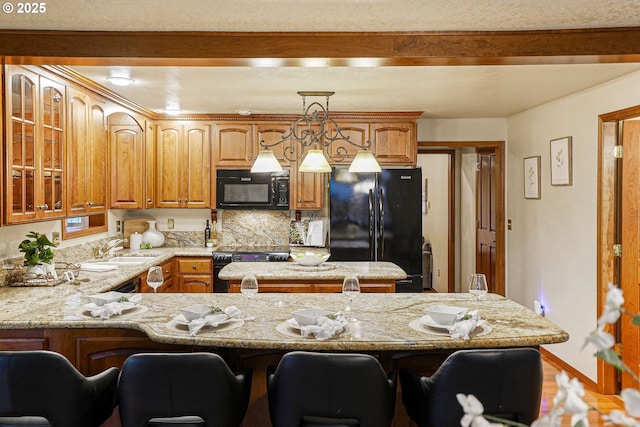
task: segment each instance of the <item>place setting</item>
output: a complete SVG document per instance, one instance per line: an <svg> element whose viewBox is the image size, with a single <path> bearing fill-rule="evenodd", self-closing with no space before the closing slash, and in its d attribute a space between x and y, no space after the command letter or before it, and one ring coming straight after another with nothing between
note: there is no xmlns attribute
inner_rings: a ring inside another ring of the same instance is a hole
<svg viewBox="0 0 640 427"><path fill-rule="evenodd" d="M171 319L166 326L173 331L183 332L187 332L192 336L197 335L201 330L205 329L219 332L238 328L243 325L246 317L237 307L233 306L222 308L217 306L206 304L196 304L179 310L181 313Z"/></svg>
<svg viewBox="0 0 640 427"><path fill-rule="evenodd" d="M444 305L434 305L425 309L425 315L413 320L408 324L411 328L419 332L439 336L449 336L454 339L462 339L467 340L471 338L485 336L491 332L492 328L485 320L481 318L478 310L467 310L469 308Z"/></svg>
<svg viewBox="0 0 640 427"><path fill-rule="evenodd" d="M314 338L318 340L324 340L336 337L348 331L348 323L342 312L334 312L320 308L307 308L292 312L292 317L280 323L276 326L276 330L284 335L292 337Z"/></svg>
<svg viewBox="0 0 640 427"><path fill-rule="evenodd" d="M314 338L318 340L324 340L333 338L349 331L349 322L359 322L353 315L352 310L353 299L360 294L360 290L359 279L353 275L344 277L342 289L342 294L349 300L349 304L345 308L344 313L341 311L335 312L320 308L308 308L295 311L291 313L293 317L277 325L276 330L282 334L294 337Z"/></svg>
<svg viewBox="0 0 640 427"><path fill-rule="evenodd" d="M142 298L141 294L123 293L115 291L110 291L88 296L90 302L81 307L77 314L86 318L99 318L105 320L116 316L120 318L136 316L147 311L149 308L141 304Z"/></svg>

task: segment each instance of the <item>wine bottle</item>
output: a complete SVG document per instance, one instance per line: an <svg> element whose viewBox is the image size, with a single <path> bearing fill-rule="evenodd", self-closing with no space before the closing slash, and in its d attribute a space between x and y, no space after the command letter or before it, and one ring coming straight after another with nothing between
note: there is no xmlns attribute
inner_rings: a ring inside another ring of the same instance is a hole
<svg viewBox="0 0 640 427"><path fill-rule="evenodd" d="M205 248L207 246L207 242L211 239L211 228L209 224L209 220L206 220L206 226L204 232L204 244Z"/></svg>

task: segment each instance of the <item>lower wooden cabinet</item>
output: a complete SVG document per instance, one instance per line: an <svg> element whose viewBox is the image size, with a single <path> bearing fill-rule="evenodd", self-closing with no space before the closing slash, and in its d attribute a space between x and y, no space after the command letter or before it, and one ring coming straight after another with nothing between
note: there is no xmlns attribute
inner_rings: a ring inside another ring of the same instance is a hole
<svg viewBox="0 0 640 427"><path fill-rule="evenodd" d="M157 293L209 293L213 292L213 269L211 257L175 257L166 261L159 265L163 270L164 282L162 286L158 288ZM139 275L140 283L140 287L139 292L146 293L151 293L154 291L147 285L146 272Z"/></svg>
<svg viewBox="0 0 640 427"><path fill-rule="evenodd" d="M199 293L197 292L209 293L213 292L213 274L212 257L176 257L177 275L177 279L179 292L188 293Z"/></svg>
<svg viewBox="0 0 640 427"><path fill-rule="evenodd" d="M325 281L288 281L286 282L274 280L259 280L259 293L274 293L278 292L291 293L338 293L342 292L342 281L333 281L329 280ZM391 280L386 281L378 280L372 281L360 280L361 292L372 293L395 293L395 281ZM240 293L240 280L231 280L229 283L229 293Z"/></svg>
<svg viewBox="0 0 640 427"><path fill-rule="evenodd" d="M174 277L175 271L175 257L158 265L162 268L164 280L163 284L157 290L158 293L171 293L182 292L177 288L177 283ZM153 289L147 285L147 273L145 272L139 276L140 280L140 285L139 292L146 293L152 293Z"/></svg>

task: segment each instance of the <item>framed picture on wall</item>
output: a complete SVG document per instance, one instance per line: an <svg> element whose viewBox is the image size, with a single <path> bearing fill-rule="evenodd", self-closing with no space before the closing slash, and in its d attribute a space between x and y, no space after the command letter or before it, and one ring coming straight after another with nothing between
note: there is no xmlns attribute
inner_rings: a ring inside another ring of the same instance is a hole
<svg viewBox="0 0 640 427"><path fill-rule="evenodd" d="M530 157L524 158L524 199L540 199L541 195L540 188L541 188L540 173L541 156Z"/></svg>
<svg viewBox="0 0 640 427"><path fill-rule="evenodd" d="M572 136L550 140L550 169L551 185L558 186L568 186L572 185Z"/></svg>

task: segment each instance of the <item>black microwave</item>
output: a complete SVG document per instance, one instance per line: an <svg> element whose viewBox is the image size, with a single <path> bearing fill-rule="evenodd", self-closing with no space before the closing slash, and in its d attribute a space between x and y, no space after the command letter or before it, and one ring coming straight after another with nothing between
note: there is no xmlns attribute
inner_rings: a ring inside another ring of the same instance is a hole
<svg viewBox="0 0 640 427"><path fill-rule="evenodd" d="M216 209L256 209L289 210L290 179L288 170L275 172L253 173L248 170L217 170L216 180Z"/></svg>

